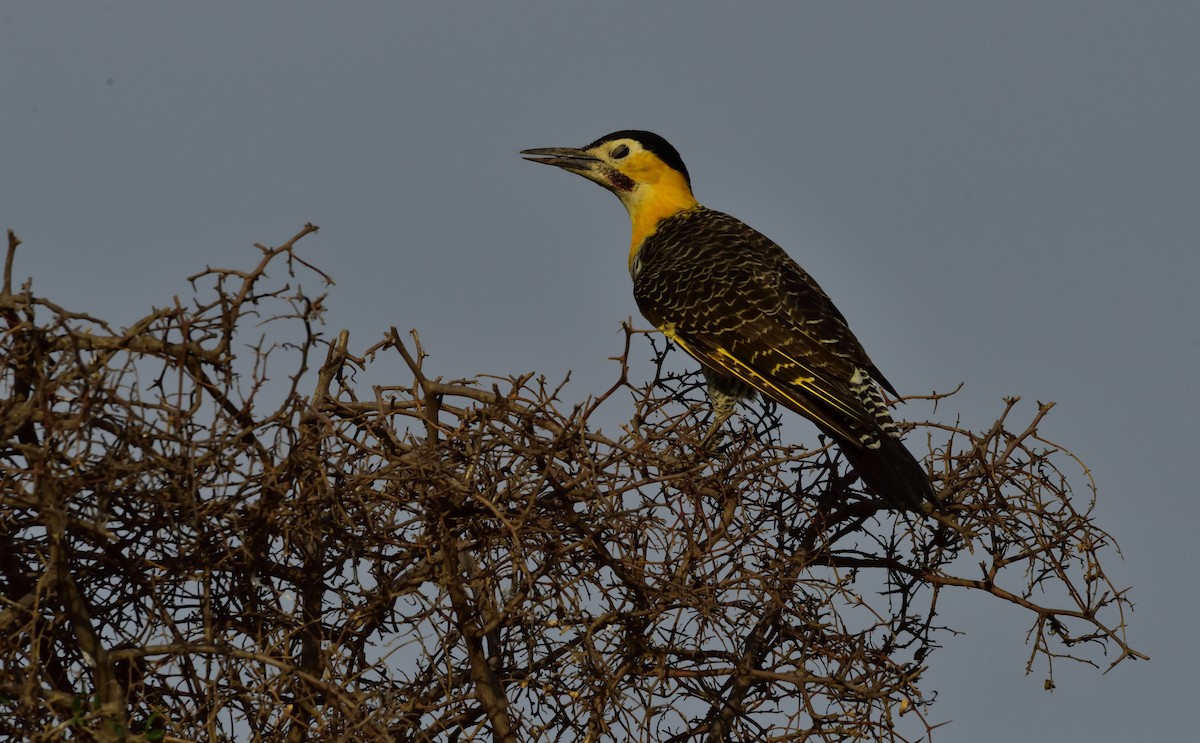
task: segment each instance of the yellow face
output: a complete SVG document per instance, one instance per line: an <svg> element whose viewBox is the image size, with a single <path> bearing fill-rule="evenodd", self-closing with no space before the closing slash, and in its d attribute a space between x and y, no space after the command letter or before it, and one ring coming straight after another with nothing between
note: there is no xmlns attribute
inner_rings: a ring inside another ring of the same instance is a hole
<svg viewBox="0 0 1200 743"><path fill-rule="evenodd" d="M585 152L599 161L594 167L580 174L604 186L617 195L629 212L632 225L631 262L642 242L655 231L660 221L697 205L686 178L682 173L663 162L657 154L645 149L635 139L619 139L606 142Z"/></svg>
<svg viewBox="0 0 1200 743"><path fill-rule="evenodd" d="M567 148L540 148L521 151L529 160L555 166L582 176L603 186L617 195L629 212L632 224L630 266L644 240L655 232L662 220L697 206L684 172L668 164L657 154L643 145L637 137L619 137L620 132L585 149ZM662 140L655 135L645 133L657 140Z"/></svg>

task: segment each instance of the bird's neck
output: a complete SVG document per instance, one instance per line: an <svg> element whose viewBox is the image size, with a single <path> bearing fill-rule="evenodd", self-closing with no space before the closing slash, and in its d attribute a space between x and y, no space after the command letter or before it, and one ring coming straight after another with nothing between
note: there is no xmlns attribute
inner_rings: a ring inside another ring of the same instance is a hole
<svg viewBox="0 0 1200 743"><path fill-rule="evenodd" d="M643 187L637 189L622 199L630 215L632 228L631 244L629 260L631 269L637 253L644 241L656 232L661 222L684 211L697 207L698 203L682 176L661 180L651 188Z"/></svg>

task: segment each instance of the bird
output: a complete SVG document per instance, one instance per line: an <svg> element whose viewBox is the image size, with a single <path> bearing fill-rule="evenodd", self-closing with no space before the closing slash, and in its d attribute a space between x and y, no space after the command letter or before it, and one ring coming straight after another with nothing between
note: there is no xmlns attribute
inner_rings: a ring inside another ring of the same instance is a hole
<svg viewBox="0 0 1200 743"><path fill-rule="evenodd" d="M677 149L661 136L644 130L620 130L604 136L581 148L554 147L522 150L525 159L575 173L612 191L627 209L632 229L628 268L633 281L634 298L643 316L702 366L715 419L701 443L706 444L734 413L737 403L757 393L808 419L836 442L858 477L888 508L925 513L939 504L930 478L904 444L881 391L901 396L871 360L841 313L818 283L775 242L732 216L701 205L693 194L691 177Z"/></svg>

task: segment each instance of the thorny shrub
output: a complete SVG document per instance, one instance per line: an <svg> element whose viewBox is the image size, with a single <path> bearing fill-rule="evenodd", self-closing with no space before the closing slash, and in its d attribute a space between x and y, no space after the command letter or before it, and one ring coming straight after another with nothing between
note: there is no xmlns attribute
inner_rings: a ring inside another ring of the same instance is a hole
<svg viewBox="0 0 1200 743"><path fill-rule="evenodd" d="M1030 624L1029 665L1051 676L1055 659L1116 663L1140 655L1125 642L1128 598L1105 577L1100 558L1114 542L1091 518L1095 490L1082 463L1037 432L1048 405L1020 423L1010 400L986 432L920 422L908 442L929 441L927 461L958 527L886 510L858 489L834 448L782 445L772 405L746 406L715 452L696 447L708 421L701 379L667 372L667 350L627 328L611 388L574 407L560 403L559 389L532 375L444 381L431 372L419 340L392 332L357 356L344 333L329 339L319 329L324 296L308 296L294 281L328 279L294 252L309 226L247 271L210 269L192 278L195 297L152 312L124 331L11 285L17 239L10 233L0 312L0 536L1 734L35 740L748 740L909 740L932 733L932 694L921 677L945 633L936 611L943 590L962 590L1023 608ZM359 390L355 375L388 354L408 370L399 385ZM629 422L608 436L597 423L601 414Z"/></svg>

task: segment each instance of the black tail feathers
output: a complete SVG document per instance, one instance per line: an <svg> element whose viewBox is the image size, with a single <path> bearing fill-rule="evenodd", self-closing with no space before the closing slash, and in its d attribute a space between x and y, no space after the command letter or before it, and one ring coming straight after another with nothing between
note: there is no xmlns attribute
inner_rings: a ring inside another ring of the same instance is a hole
<svg viewBox="0 0 1200 743"><path fill-rule="evenodd" d="M870 491L894 508L922 513L928 510L926 503L932 504L935 510L939 510L932 483L924 469L898 438L882 435L879 447L874 449L845 444L841 446L842 451L853 469Z"/></svg>

